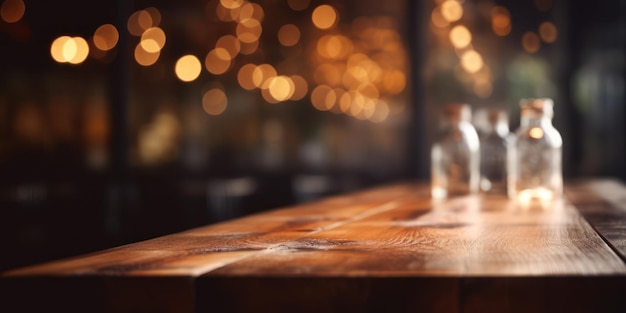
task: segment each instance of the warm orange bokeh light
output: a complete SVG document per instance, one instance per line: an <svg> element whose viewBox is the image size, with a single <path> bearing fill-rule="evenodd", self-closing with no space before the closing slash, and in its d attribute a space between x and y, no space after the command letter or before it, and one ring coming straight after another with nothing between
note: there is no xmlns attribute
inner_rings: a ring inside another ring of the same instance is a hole
<svg viewBox="0 0 626 313"><path fill-rule="evenodd" d="M255 41L250 43L242 42L240 43L241 45L240 53L244 55L250 55L254 53L258 50L259 42L260 41Z"/></svg>
<svg viewBox="0 0 626 313"><path fill-rule="evenodd" d="M329 29L334 27L338 22L339 17L337 12L333 6L327 5L320 5L314 10L311 16L312 21L315 26L320 29Z"/></svg>
<svg viewBox="0 0 626 313"><path fill-rule="evenodd" d="M314 73L314 79L316 83L321 84L326 84L332 86L339 86L342 82L342 76L345 71L345 65L338 63L324 63L317 67Z"/></svg>
<svg viewBox="0 0 626 313"><path fill-rule="evenodd" d="M443 18L447 21L451 23L460 20L463 15L463 9L460 3L455 0L447 0L441 4L441 13Z"/></svg>
<svg viewBox="0 0 626 313"><path fill-rule="evenodd" d="M150 66L154 64L159 59L160 55L160 51L158 51L154 53L148 52L144 50L141 44L137 44L135 48L134 53L135 60L139 65L146 66Z"/></svg>
<svg viewBox="0 0 626 313"><path fill-rule="evenodd" d="M484 65L482 57L479 53L474 50L470 50L465 52L461 56L461 65L466 72L471 73L475 73L479 71Z"/></svg>
<svg viewBox="0 0 626 313"><path fill-rule="evenodd" d="M471 33L465 26L461 25L457 25L451 29L449 34L449 38L452 44L456 48L461 49L467 46L471 43L472 37Z"/></svg>
<svg viewBox="0 0 626 313"><path fill-rule="evenodd" d="M241 50L241 44L239 40L234 36L230 35L224 35L217 40L215 47L223 49L227 51L229 55L231 60L235 58L239 53Z"/></svg>
<svg viewBox="0 0 626 313"><path fill-rule="evenodd" d="M240 68L237 76L238 82L241 87L246 90L252 90L256 88L257 88L257 86L254 81L253 78L253 74L257 66L253 64L246 64Z"/></svg>
<svg viewBox="0 0 626 313"><path fill-rule="evenodd" d="M508 35L511 31L511 24L510 15L509 11L505 8L500 6L497 6L491 9L491 19L492 29L496 35L500 36L504 36Z"/></svg>
<svg viewBox="0 0 626 313"><path fill-rule="evenodd" d="M352 52L353 48L353 44L351 40L345 36L337 35L327 35L322 37L318 40L317 47L317 51L319 55L325 58L337 60L344 59Z"/></svg>
<svg viewBox="0 0 626 313"><path fill-rule="evenodd" d="M277 101L284 101L289 99L293 95L295 87L293 81L288 76L279 76L273 77L268 80L268 87L270 95Z"/></svg>
<svg viewBox="0 0 626 313"><path fill-rule="evenodd" d="M246 1L242 0L220 0L220 4L224 7L228 9L235 9L241 7L244 3Z"/></svg>
<svg viewBox="0 0 626 313"><path fill-rule="evenodd" d="M290 78L294 85L294 91L290 99L295 101L300 100L304 98L308 92L308 84L306 80L302 77L298 75L291 75Z"/></svg>
<svg viewBox="0 0 626 313"><path fill-rule="evenodd" d="M244 20L237 24L236 31L237 37L241 42L246 43L251 43L257 41L261 35L262 31L262 27L259 21L250 17L249 19Z"/></svg>
<svg viewBox="0 0 626 313"><path fill-rule="evenodd" d="M231 57L229 53L226 49L222 48L215 48L208 53L205 59L205 68L211 73L217 75L225 73L230 68L231 64Z"/></svg>
<svg viewBox="0 0 626 313"><path fill-rule="evenodd" d="M5 0L2 4L0 8L0 18L4 21L8 23L13 23L17 22L22 19L25 13L26 8L23 0Z"/></svg>
<svg viewBox="0 0 626 313"><path fill-rule="evenodd" d="M402 71L398 70L391 70L383 72L382 86L384 91L390 94L398 94L403 91L406 87L406 75Z"/></svg>
<svg viewBox="0 0 626 313"><path fill-rule="evenodd" d="M533 32L527 32L523 35L522 40L522 45L525 51L529 53L533 53L537 52L540 48L540 40L537 34Z"/></svg>
<svg viewBox="0 0 626 313"><path fill-rule="evenodd" d="M297 11L302 11L308 8L309 4L310 4L310 0L288 0L288 4L291 9Z"/></svg>
<svg viewBox="0 0 626 313"><path fill-rule="evenodd" d="M102 51L108 51L112 49L117 45L119 38L119 34L115 26L111 24L104 24L97 28L93 36L93 40L94 46L98 49Z"/></svg>
<svg viewBox="0 0 626 313"><path fill-rule="evenodd" d="M152 16L148 11L144 10L140 10L133 13L128 19L127 26L129 33L135 36L141 36L144 31L153 26L154 26Z"/></svg>
<svg viewBox="0 0 626 313"><path fill-rule="evenodd" d="M50 52L52 57L56 62L63 63L67 62L67 59L64 54L64 49L66 42L68 42L72 38L68 36L62 36L57 38L53 41L51 45Z"/></svg>
<svg viewBox="0 0 626 313"><path fill-rule="evenodd" d="M89 54L89 46L86 40L81 37L77 37L61 36L54 40L51 45L50 52L54 60L60 63L64 63L79 64L85 61L85 60Z"/></svg>
<svg viewBox="0 0 626 313"><path fill-rule="evenodd" d="M164 32L161 28L157 27L151 27L146 29L141 36L140 44L141 44L144 50L151 53L155 53L159 51L164 47L166 40L166 36Z"/></svg>
<svg viewBox="0 0 626 313"><path fill-rule="evenodd" d="M296 25L292 24L286 24L281 27L278 32L278 39L280 44L287 47L296 45L299 42L301 33L299 29Z"/></svg>
<svg viewBox="0 0 626 313"><path fill-rule="evenodd" d="M311 94L311 102L313 106L317 109L321 111L328 111L334 106L337 101L337 96L332 88L326 85L320 85L313 90Z"/></svg>
<svg viewBox="0 0 626 313"><path fill-rule="evenodd" d="M266 83L269 79L277 76L277 72L273 66L269 64L261 64L254 69L252 73L252 80L254 85L258 88L267 89L268 87Z"/></svg>
<svg viewBox="0 0 626 313"><path fill-rule="evenodd" d="M542 40L547 43L551 43L555 42L558 36L558 32L556 27L553 23L549 22L544 22L540 24L539 29L539 35Z"/></svg>
<svg viewBox="0 0 626 313"><path fill-rule="evenodd" d="M215 116L223 113L226 109L228 104L228 100L226 94L222 89L218 88L214 88L207 91L203 94L202 101L202 106L204 110L207 114Z"/></svg>
<svg viewBox="0 0 626 313"><path fill-rule="evenodd" d="M434 8L431 14L431 21L434 26L441 28L447 27L450 23L443 17L440 7Z"/></svg>
<svg viewBox="0 0 626 313"><path fill-rule="evenodd" d="M192 55L186 55L180 58L179 58L175 65L175 74L181 81L188 82L192 81L198 78L201 72L202 67L200 62L196 56Z"/></svg>

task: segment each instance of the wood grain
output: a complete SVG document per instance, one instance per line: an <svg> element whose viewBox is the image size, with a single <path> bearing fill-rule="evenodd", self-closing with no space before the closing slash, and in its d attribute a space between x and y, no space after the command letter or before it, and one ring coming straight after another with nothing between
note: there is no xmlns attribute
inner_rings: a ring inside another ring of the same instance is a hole
<svg viewBox="0 0 626 313"><path fill-rule="evenodd" d="M523 207L503 197L482 195L438 201L430 199L428 187L422 184L401 183L258 214L86 255L6 272L0 279L0 309L26 302L34 308L45 309L48 304L71 311L90 310L93 305L99 308L96 312L149 312L158 307L161 312L290 312L295 311L334 312L338 311L379 312L386 309L396 312L430 311L451 312L554 311L562 307L574 311L587 311L592 308L604 313L626 304L620 292L626 284L626 266L624 262L626 211L626 188L618 182L603 180L587 180L566 185L566 199L548 205ZM79 299L72 301L72 295L80 295Z"/></svg>
<svg viewBox="0 0 626 313"><path fill-rule="evenodd" d="M589 180L573 185L566 189L567 196L585 218L615 251L626 261L626 187L621 183L615 180Z"/></svg>

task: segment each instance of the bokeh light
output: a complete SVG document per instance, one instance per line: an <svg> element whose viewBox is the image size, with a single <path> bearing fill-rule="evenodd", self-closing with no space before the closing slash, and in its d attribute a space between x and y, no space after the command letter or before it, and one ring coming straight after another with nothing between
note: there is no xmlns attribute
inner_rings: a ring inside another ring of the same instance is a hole
<svg viewBox="0 0 626 313"><path fill-rule="evenodd" d="M302 11L308 8L309 4L310 4L310 0L287 0L288 4L291 9L297 11Z"/></svg>
<svg viewBox="0 0 626 313"><path fill-rule="evenodd" d="M134 51L134 56L135 60L139 65L144 66L150 66L156 63L160 56L160 51L154 52L155 53L149 52L144 50L141 44L137 44Z"/></svg>
<svg viewBox="0 0 626 313"><path fill-rule="evenodd" d="M383 91L393 95L398 94L403 91L406 87L406 75L402 71L398 70L390 70L383 72L382 86Z"/></svg>
<svg viewBox="0 0 626 313"><path fill-rule="evenodd" d="M230 68L231 64L231 58L230 54L226 49L222 48L215 48L208 53L205 59L205 66L208 71L213 74L217 75L225 73Z"/></svg>
<svg viewBox="0 0 626 313"><path fill-rule="evenodd" d="M444 2L440 6L442 16L445 20L451 23L457 21L461 19L463 15L463 9L460 3L455 0L448 0Z"/></svg>
<svg viewBox="0 0 626 313"><path fill-rule="evenodd" d="M295 101L303 99L307 94L308 92L308 84L306 80L301 76L297 75L293 75L289 77L293 83L294 87L294 91L290 99Z"/></svg>
<svg viewBox="0 0 626 313"><path fill-rule="evenodd" d="M258 51L259 43L259 41L255 41L253 42L249 43L243 42L241 42L240 47L241 45L240 53L244 55L250 55Z"/></svg>
<svg viewBox="0 0 626 313"><path fill-rule="evenodd" d="M509 11L505 8L500 6L494 6L491 11L491 19L492 29L496 35L500 36L504 36L508 35L511 31L511 24L510 15Z"/></svg>
<svg viewBox="0 0 626 313"><path fill-rule="evenodd" d="M74 64L79 64L85 61L89 53L89 46L87 42L84 38L80 37L73 37L70 41L66 42L64 50L64 54L66 57L69 63ZM75 48L66 49L72 41ZM68 50L71 50L74 49L73 53L68 53Z"/></svg>
<svg viewBox="0 0 626 313"><path fill-rule="evenodd" d="M471 73L475 73L479 71L484 65L482 57L477 51L473 50L468 50L461 55L461 65L466 72Z"/></svg>
<svg viewBox="0 0 626 313"><path fill-rule="evenodd" d="M376 103L376 107L371 117L367 118L372 122L379 123L385 121L389 115L390 111L390 109L388 103L384 101L381 100Z"/></svg>
<svg viewBox="0 0 626 313"><path fill-rule="evenodd" d="M137 36L141 36L145 30L151 27L156 26L152 23L154 22L152 16L149 11L145 10L139 10L132 13L128 20L127 25L128 30L131 35Z"/></svg>
<svg viewBox="0 0 626 313"><path fill-rule="evenodd" d="M266 83L270 78L277 76L277 72L273 66L269 64L263 64L256 66L252 73L252 80L254 85L258 88L267 89L268 87Z"/></svg>
<svg viewBox="0 0 626 313"><path fill-rule="evenodd" d="M450 23L442 15L440 7L434 8L431 14L431 21L434 26L441 28L447 27Z"/></svg>
<svg viewBox="0 0 626 313"><path fill-rule="evenodd" d="M65 44L72 39L68 36L60 36L53 41L51 45L50 52L52 57L55 61L60 63L64 63L68 61L64 53Z"/></svg>
<svg viewBox="0 0 626 313"><path fill-rule="evenodd" d="M539 35L542 40L547 43L552 43L556 41L558 36L558 32L556 26L551 22L546 21L546 22L541 23L539 27Z"/></svg>
<svg viewBox="0 0 626 313"><path fill-rule="evenodd" d="M280 44L287 47L296 45L299 42L301 33L299 29L296 25L292 24L286 24L281 27L278 32L278 39Z"/></svg>
<svg viewBox="0 0 626 313"><path fill-rule="evenodd" d="M467 46L471 43L472 37L471 33L465 26L461 25L457 25L451 29L449 34L449 38L451 42L454 47L459 49L463 48Z"/></svg>
<svg viewBox="0 0 626 313"><path fill-rule="evenodd" d="M148 52L153 53L160 51L164 46L166 41L166 37L165 33L161 28L157 27L151 27L146 29L141 36L140 44L142 45L142 48Z"/></svg>
<svg viewBox="0 0 626 313"><path fill-rule="evenodd" d="M537 52L540 48L541 43L539 38L537 34L533 32L526 32L522 37L522 45L525 51L529 53L533 53Z"/></svg>
<svg viewBox="0 0 626 313"><path fill-rule="evenodd" d="M331 86L339 86L342 82L342 76L345 71L345 65L338 63L325 63L320 65L315 69L314 76L314 81L319 84L327 84Z"/></svg>
<svg viewBox="0 0 626 313"><path fill-rule="evenodd" d="M220 0L220 4L224 7L228 9L235 9L241 7L244 3L246 1L242 0Z"/></svg>
<svg viewBox="0 0 626 313"><path fill-rule="evenodd" d="M270 95L277 101L284 101L289 99L293 95L295 87L293 81L289 77L281 75L281 76L272 77L268 81L268 87Z"/></svg>
<svg viewBox="0 0 626 313"><path fill-rule="evenodd" d="M23 0L5 0L0 7L0 18L4 21L8 23L13 23L17 22L22 19L25 13L26 8Z"/></svg>
<svg viewBox="0 0 626 313"><path fill-rule="evenodd" d="M237 38L244 43L251 43L256 41L260 38L262 31L262 27L259 21L253 18L249 18L238 23L236 29Z"/></svg>
<svg viewBox="0 0 626 313"><path fill-rule="evenodd" d="M327 111L331 109L333 105L337 102L337 96L334 91L330 86L324 85L318 85L311 93L311 102L313 106L317 109L321 111Z"/></svg>
<svg viewBox="0 0 626 313"><path fill-rule="evenodd" d="M329 29L334 27L338 22L339 17L337 12L333 6L329 5L321 5L316 7L311 16L312 21L315 26L320 29Z"/></svg>
<svg viewBox="0 0 626 313"><path fill-rule="evenodd" d="M151 27L155 27L160 25L161 19L162 18L161 15L160 11L156 8L154 7L149 7L145 9L144 10L150 15L151 19Z"/></svg>
<svg viewBox="0 0 626 313"><path fill-rule="evenodd" d="M60 63L64 63L79 64L85 61L89 53L89 46L87 42L84 38L80 37L61 36L57 38L52 42L50 50L51 55L54 60Z"/></svg>
<svg viewBox="0 0 626 313"><path fill-rule="evenodd" d="M238 82L241 87L246 90L252 90L256 88L257 88L257 86L254 82L253 78L253 74L257 66L254 64L249 63L244 65L239 69L237 77Z"/></svg>
<svg viewBox="0 0 626 313"><path fill-rule="evenodd" d="M93 36L93 40L94 46L98 49L102 51L108 51L112 49L117 45L119 38L119 34L115 26L111 24L104 24L97 28Z"/></svg>
<svg viewBox="0 0 626 313"><path fill-rule="evenodd" d="M192 55L185 55L178 59L175 65L175 74L181 81L188 82L192 81L198 78L201 72L201 64L199 60L196 56Z"/></svg>
<svg viewBox="0 0 626 313"><path fill-rule="evenodd" d="M218 39L215 45L216 48L220 48L226 50L228 53L231 60L235 58L239 53L241 50L241 44L240 42L235 36L231 35L224 35Z"/></svg>
<svg viewBox="0 0 626 313"><path fill-rule="evenodd" d="M215 87L210 89L203 94L202 101L202 106L205 112L210 115L216 116L222 114L226 109L228 104L228 100L226 94L222 88Z"/></svg>
<svg viewBox="0 0 626 313"><path fill-rule="evenodd" d="M344 59L351 53L353 49L353 45L351 40L345 36L339 35L327 35L322 37L318 40L317 47L317 51L319 55L325 58L339 60Z"/></svg>

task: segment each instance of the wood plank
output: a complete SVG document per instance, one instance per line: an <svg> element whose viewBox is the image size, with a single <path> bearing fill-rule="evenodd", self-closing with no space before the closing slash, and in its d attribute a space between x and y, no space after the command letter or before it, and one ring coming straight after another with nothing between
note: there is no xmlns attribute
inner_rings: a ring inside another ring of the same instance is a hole
<svg viewBox="0 0 626 313"><path fill-rule="evenodd" d="M366 216L384 210L390 209L393 199L414 191L403 183L359 192L353 194L328 198L323 200L289 208L279 209L234 220L123 246L83 256L13 270L3 273L3 276L56 275L144 276L148 275L169 276L197 276L250 255L272 248L286 242L336 226L360 216Z"/></svg>
<svg viewBox="0 0 626 313"><path fill-rule="evenodd" d="M626 188L621 182L614 180L605 180L587 180L574 184L569 184L565 190L568 197L586 219L616 252L626 262Z"/></svg>
<svg viewBox="0 0 626 313"><path fill-rule="evenodd" d="M626 268L624 264L571 205L561 203L547 209L536 208L526 209L514 206L505 198L478 196L435 202L414 196L398 200L396 208L361 218L275 246L215 270L207 275L225 275L352 276L477 276L578 275L621 274L626 273Z"/></svg>
<svg viewBox="0 0 626 313"><path fill-rule="evenodd" d="M10 271L0 276L0 310L28 301L25 311L40 311L47 308L63 308L67 311L126 312L135 311L188 312L310 311L321 312L352 311L391 311L398 312L431 311L445 312L558 311L562 308L575 311L605 311L626 305L621 293L626 283L626 265L616 252L622 251L626 188L602 180L571 185L566 188L567 200L545 207L521 207L503 197L481 195L438 201L431 200L426 185L402 183L258 214L78 257Z"/></svg>

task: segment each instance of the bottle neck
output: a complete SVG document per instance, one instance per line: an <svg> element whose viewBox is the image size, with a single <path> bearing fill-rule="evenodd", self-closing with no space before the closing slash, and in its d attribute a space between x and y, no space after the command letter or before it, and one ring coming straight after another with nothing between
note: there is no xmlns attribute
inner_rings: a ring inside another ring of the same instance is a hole
<svg viewBox="0 0 626 313"><path fill-rule="evenodd" d="M551 127L552 125L552 121L550 117L544 116L531 115L527 116L522 116L520 125L522 128L543 127Z"/></svg>

